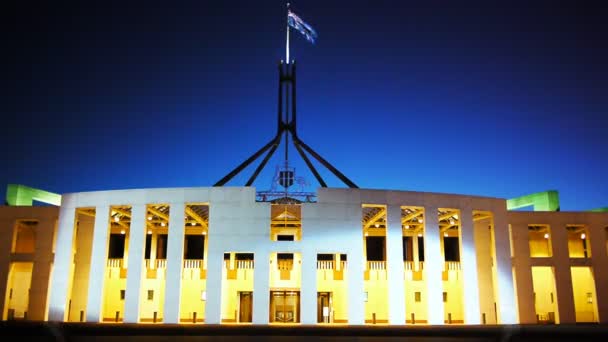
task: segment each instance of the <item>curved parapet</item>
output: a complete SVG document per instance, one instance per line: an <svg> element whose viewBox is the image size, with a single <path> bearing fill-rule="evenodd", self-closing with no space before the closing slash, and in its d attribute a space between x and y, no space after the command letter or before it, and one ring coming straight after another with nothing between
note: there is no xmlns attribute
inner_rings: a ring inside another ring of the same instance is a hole
<svg viewBox="0 0 608 342"><path fill-rule="evenodd" d="M32 206L34 200L45 203L57 206L61 205L61 195L17 184L9 184L7 188L6 197L6 203L11 206Z"/></svg>

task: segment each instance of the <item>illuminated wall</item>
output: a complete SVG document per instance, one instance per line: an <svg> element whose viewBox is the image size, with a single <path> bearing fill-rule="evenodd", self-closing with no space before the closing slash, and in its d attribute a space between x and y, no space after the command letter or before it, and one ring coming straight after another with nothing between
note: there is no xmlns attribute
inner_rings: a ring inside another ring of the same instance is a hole
<svg viewBox="0 0 608 342"><path fill-rule="evenodd" d="M600 290L608 288L607 213L532 212L506 211L505 200L470 196L394 191L347 189L319 189L318 202L300 205L300 227L270 228L271 204L255 201L255 188L223 188L152 189L96 192L63 195L61 207L0 206L0 293L5 294L0 307L4 319L10 318L39 320L150 323L224 324L243 323L241 294L251 294L251 324L268 324L273 316L272 292L291 291L299 297L297 323L374 324L421 324L479 324L608 322L608 294ZM367 260L365 248L365 224L362 232L362 205L371 202L383 210L378 228L373 221L367 232L377 232L385 239L383 260ZM424 220L413 220L424 248L424 260L405 259L403 237L409 235L404 207L424 211ZM187 257L186 248L187 235L205 235L205 256ZM165 234L166 256L146 256L148 235L157 238ZM445 262L444 234L458 239L460 260ZM114 235L124 235L123 256L110 256ZM225 260L225 253L251 253L254 262L248 263L233 256ZM332 296L324 317L319 295ZM295 233L294 241L278 241L278 235ZM192 209L194 205L208 206L204 215ZM328 260L319 260L319 255L339 255ZM291 259L278 256L293 255Z"/></svg>

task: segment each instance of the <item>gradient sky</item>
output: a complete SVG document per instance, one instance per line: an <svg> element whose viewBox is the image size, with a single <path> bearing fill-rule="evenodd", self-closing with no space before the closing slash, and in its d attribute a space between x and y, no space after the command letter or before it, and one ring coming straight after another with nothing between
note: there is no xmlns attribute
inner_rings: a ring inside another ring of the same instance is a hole
<svg viewBox="0 0 608 342"><path fill-rule="evenodd" d="M312 45L301 36L292 34L292 56L298 63L298 121L300 137L362 188L408 190L479 195L506 198L552 189L560 191L562 211L608 206L608 43L608 11L590 2L526 1L424 1L292 1L292 9L319 32L318 44ZM169 2L81 1L79 6L50 2L26 3L2 10L10 29L3 42L3 56L8 59L2 78L4 120L0 137L0 187L13 182L60 193L131 188L210 186L274 136L276 128L277 61L285 58L285 1L213 1ZM274 169L283 154L278 152L254 185L260 190L269 188ZM317 183L298 157L292 161L297 173L308 178L314 191ZM324 169L322 173L330 186L345 186ZM243 186L254 167L228 185Z"/></svg>

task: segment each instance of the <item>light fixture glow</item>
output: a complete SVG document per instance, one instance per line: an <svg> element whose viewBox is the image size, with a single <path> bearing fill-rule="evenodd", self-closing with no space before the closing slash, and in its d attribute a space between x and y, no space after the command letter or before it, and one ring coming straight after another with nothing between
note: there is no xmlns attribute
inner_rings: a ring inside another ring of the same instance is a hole
<svg viewBox="0 0 608 342"><path fill-rule="evenodd" d="M123 228L121 231L121 234L125 235L123 234L125 234L125 230Z"/></svg>
<svg viewBox="0 0 608 342"><path fill-rule="evenodd" d="M379 224L377 223L376 222L374 226L377 228L379 227Z"/></svg>
<svg viewBox="0 0 608 342"><path fill-rule="evenodd" d="M448 233L446 232L444 232L444 237L448 237Z"/></svg>
<svg viewBox="0 0 608 342"><path fill-rule="evenodd" d="M152 234L152 232L153 231L149 230L148 229L147 234Z"/></svg>
<svg viewBox="0 0 608 342"><path fill-rule="evenodd" d="M418 233L418 237L422 237L422 233Z"/></svg>
<svg viewBox="0 0 608 342"><path fill-rule="evenodd" d="M117 216L115 216L114 219L115 222L119 222L120 218Z"/></svg>
<svg viewBox="0 0 608 342"><path fill-rule="evenodd" d="M451 225L454 225L455 221L452 219L450 219L449 222Z"/></svg>
<svg viewBox="0 0 608 342"><path fill-rule="evenodd" d="M164 227L166 226L165 222L161 222L161 226Z"/></svg>
<svg viewBox="0 0 608 342"><path fill-rule="evenodd" d="M148 220L152 220L152 216L148 216L147 220L148 218Z"/></svg>
<svg viewBox="0 0 608 342"><path fill-rule="evenodd" d="M418 218L418 222L421 223L422 223L422 218Z"/></svg>
<svg viewBox="0 0 608 342"><path fill-rule="evenodd" d="M586 238L586 234L585 233L581 233L581 239L585 240L584 239Z"/></svg>
<svg viewBox="0 0 608 342"><path fill-rule="evenodd" d="M408 225L406 225L405 228L408 229L411 227Z"/></svg>
<svg viewBox="0 0 608 342"><path fill-rule="evenodd" d="M368 234L369 233L365 232L365 236L368 236Z"/></svg>
<svg viewBox="0 0 608 342"><path fill-rule="evenodd" d="M545 239L548 239L549 238L549 234L547 233L545 233L544 236Z"/></svg>
<svg viewBox="0 0 608 342"><path fill-rule="evenodd" d="M204 231L203 230L202 235L206 235L206 232Z"/></svg>
<svg viewBox="0 0 608 342"><path fill-rule="evenodd" d="M197 224L195 222L191 222L191 226L195 226Z"/></svg>

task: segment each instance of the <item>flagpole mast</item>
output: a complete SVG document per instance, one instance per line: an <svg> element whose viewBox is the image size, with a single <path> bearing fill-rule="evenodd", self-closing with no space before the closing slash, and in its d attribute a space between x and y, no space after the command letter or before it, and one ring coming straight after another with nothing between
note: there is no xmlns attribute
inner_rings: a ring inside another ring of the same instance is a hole
<svg viewBox="0 0 608 342"><path fill-rule="evenodd" d="M289 64L290 59L289 52L289 33L290 31L288 22L288 18L285 19L287 19L286 24L286 64ZM287 3L287 11L289 14L289 3Z"/></svg>

